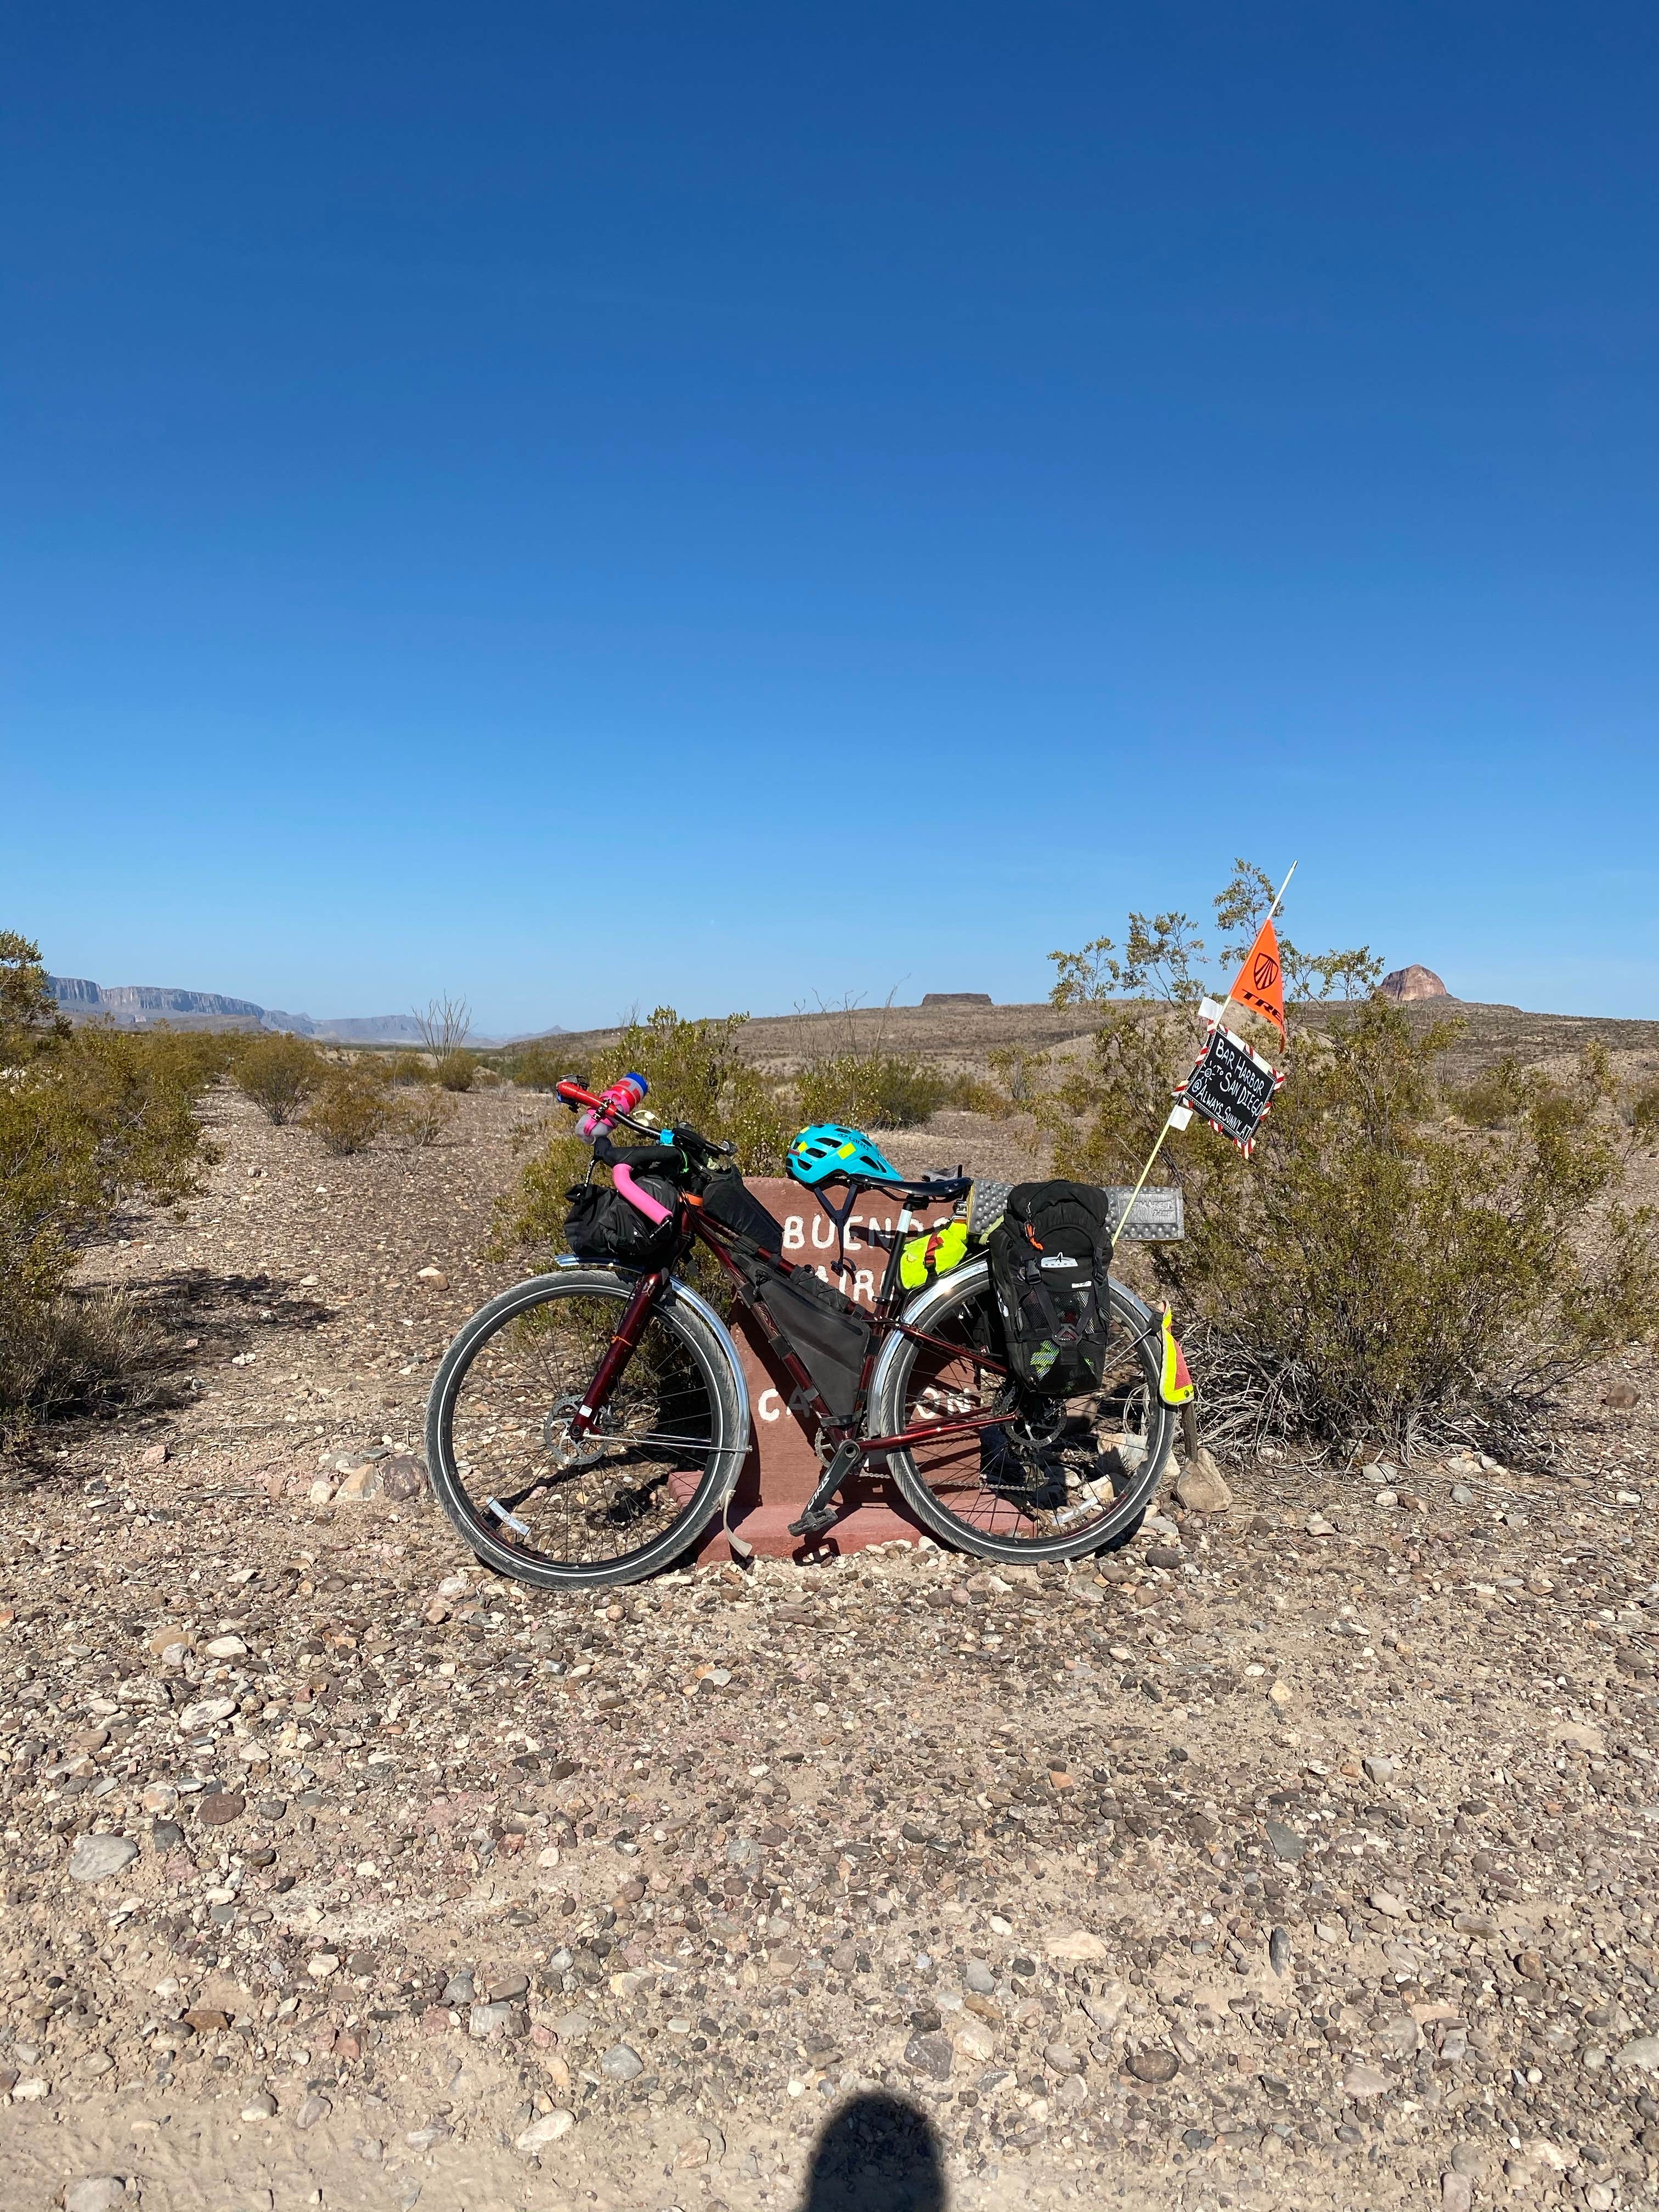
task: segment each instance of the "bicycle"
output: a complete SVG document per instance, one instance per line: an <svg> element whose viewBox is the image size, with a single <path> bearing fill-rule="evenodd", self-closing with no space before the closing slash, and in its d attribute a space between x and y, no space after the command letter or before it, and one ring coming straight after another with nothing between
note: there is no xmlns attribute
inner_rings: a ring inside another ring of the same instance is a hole
<svg viewBox="0 0 1659 2212"><path fill-rule="evenodd" d="M1160 1394L1163 1317L1115 1279L1109 1284L1113 1328L1107 1371L1087 1401L1055 1401L1021 1389L999 1352L1001 1328L985 1255L968 1259L907 1297L899 1274L914 1206L963 1203L973 1187L965 1176L845 1177L840 1201L814 1191L842 1239L853 1205L872 1190L902 1201L893 1229L860 1224L859 1234L889 1256L873 1310L854 1326L844 1317L863 1310L706 1205L723 1174L748 1198L722 1147L682 1127L660 1131L623 1113L610 1120L649 1142L618 1147L600 1130L592 1148L621 1195L662 1242L653 1264L636 1267L560 1256L553 1271L514 1285L470 1317L441 1360L428 1400L426 1458L437 1498L474 1553L495 1570L543 1589L611 1585L641 1580L678 1558L725 1511L751 1443L751 1409L741 1360L726 1320L709 1297L674 1271L696 1251L708 1254L720 1283L754 1320L793 1387L788 1412L814 1430L822 1478L794 1532L810 1537L834 1525L833 1495L857 1473L884 1466L918 1522L944 1544L1004 1564L1077 1558L1127 1541L1148 1510L1169 1459L1176 1415ZM817 1375L798 1347L799 1330L839 1321L863 1357L842 1369L820 1356ZM568 1079L556 1091L574 1111L604 1103ZM638 1186L647 1174L661 1198Z"/></svg>

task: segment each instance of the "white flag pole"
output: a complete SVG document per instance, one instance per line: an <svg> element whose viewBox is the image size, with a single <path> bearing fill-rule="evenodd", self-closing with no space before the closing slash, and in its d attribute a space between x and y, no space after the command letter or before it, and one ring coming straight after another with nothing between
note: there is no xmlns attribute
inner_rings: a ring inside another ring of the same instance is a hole
<svg viewBox="0 0 1659 2212"><path fill-rule="evenodd" d="M1173 1127L1184 1127L1191 1117L1191 1109L1175 1105L1158 1134L1121 1218L1113 1233L1110 1245L1113 1253L1132 1214L1136 1201L1146 1185L1166 1137ZM1262 928L1273 921L1280 907L1300 860L1293 860L1255 934L1258 939ZM1233 1001L1231 988L1226 1000L1223 1002L1222 1011Z"/></svg>

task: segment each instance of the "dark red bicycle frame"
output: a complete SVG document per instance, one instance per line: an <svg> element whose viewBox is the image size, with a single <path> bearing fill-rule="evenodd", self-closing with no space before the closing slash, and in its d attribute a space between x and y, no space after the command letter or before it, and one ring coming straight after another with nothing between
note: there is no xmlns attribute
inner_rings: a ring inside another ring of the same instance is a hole
<svg viewBox="0 0 1659 2212"><path fill-rule="evenodd" d="M757 1320L772 1351L797 1389L789 1409L798 1420L800 1404L814 1415L820 1436L832 1446L855 1442L866 1462L916 1443L1007 1425L1011 1411L945 1417L893 1435L866 1439L831 1416L814 1382L765 1309L751 1294L747 1279L723 1240L718 1224L711 1226L697 1200L681 1196L681 1218L715 1255L747 1310ZM643 1321L671 1279L671 1270L659 1269L641 1276L570 1425L574 1435L585 1435L597 1419L635 1348ZM858 1404L867 1407L867 1392L879 1349L894 1332L957 1358L968 1348L937 1338L903 1322L899 1314L898 1264L903 1234L865 1229L866 1238L889 1249L888 1267L872 1316L875 1326L860 1376ZM974 1352L975 1365L1005 1377L1010 1372L1004 1362ZM787 1276L799 1270L780 1255L768 1255L766 1263Z"/></svg>

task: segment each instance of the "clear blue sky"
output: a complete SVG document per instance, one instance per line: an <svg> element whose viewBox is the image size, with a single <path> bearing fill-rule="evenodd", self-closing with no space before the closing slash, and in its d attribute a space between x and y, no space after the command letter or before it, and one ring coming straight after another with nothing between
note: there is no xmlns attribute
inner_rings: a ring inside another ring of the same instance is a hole
<svg viewBox="0 0 1659 2212"><path fill-rule="evenodd" d="M1655 889L1659 17L1638 6L912 5L93 5L14 9L1 27L0 922L34 933L60 973L226 990L313 1014L394 1011L443 989L469 995L487 1031L607 1019L633 1001L701 1012L957 988L1042 996L1049 950L1114 927L1127 906L1204 908L1236 853L1300 867L1291 934L1431 963L1461 994L1572 1010L1659 1014Z"/></svg>

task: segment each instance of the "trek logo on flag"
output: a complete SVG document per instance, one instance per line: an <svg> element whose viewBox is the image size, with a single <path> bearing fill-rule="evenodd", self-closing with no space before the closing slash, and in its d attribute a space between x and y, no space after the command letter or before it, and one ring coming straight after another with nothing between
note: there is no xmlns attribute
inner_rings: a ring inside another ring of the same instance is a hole
<svg viewBox="0 0 1659 2212"><path fill-rule="evenodd" d="M1283 971L1275 931L1271 917L1264 924L1243 963L1229 995L1231 999L1272 1022L1284 1036L1287 1036L1283 994Z"/></svg>

